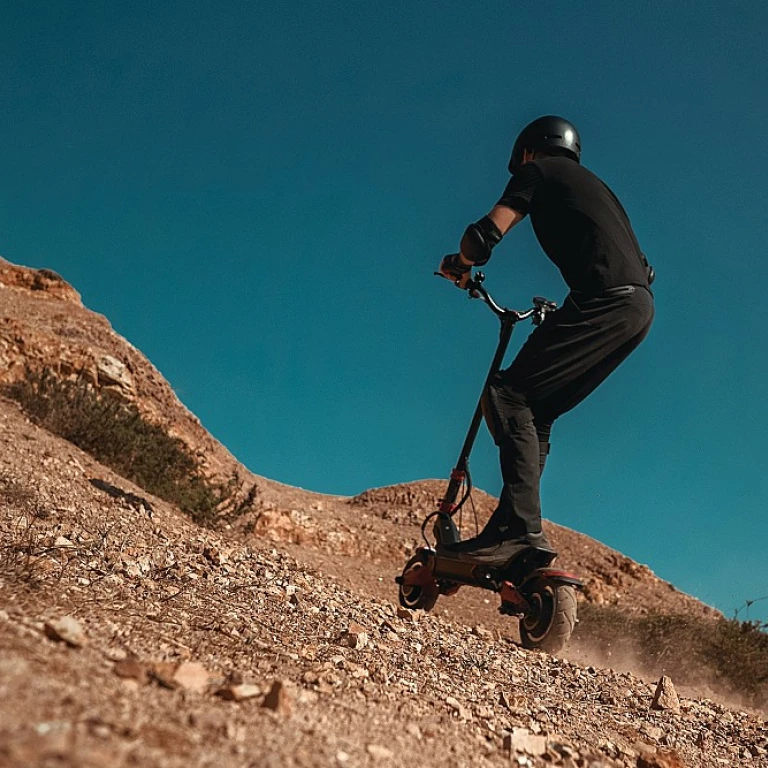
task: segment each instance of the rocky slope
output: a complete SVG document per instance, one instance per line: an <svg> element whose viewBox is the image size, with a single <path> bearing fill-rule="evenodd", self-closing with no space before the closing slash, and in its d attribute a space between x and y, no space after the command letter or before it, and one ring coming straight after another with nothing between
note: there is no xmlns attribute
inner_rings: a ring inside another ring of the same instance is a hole
<svg viewBox="0 0 768 768"><path fill-rule="evenodd" d="M252 474L203 428L198 419L180 402L166 380L142 354L111 328L106 318L83 307L79 294L56 273L17 266L0 259L0 385L23 379L27 367L47 368L64 378L82 377L95 387L136 406L142 414L184 441L200 460L207 475L221 482L237 474L244 488L256 486L255 500L249 512L238 519L238 532L301 546L307 554L314 552L380 566L383 562L397 569L420 541L419 523L445 489L444 481L430 481L367 491L351 499L310 493ZM587 583L586 598L599 604L615 604L643 611L663 604L671 612L713 613L710 609L663 582L647 568L585 536L550 523L547 530L557 542L563 566L578 570ZM489 516L495 499L477 490L473 497L480 524Z"/></svg>
<svg viewBox="0 0 768 768"><path fill-rule="evenodd" d="M736 710L692 691L681 697L666 688L657 698L657 678L592 665L577 635L564 659L519 649L513 624L470 589L439 603L433 614L405 614L397 608L392 578L419 539L418 524L444 486L438 480L368 491L352 499L309 493L247 474L260 490L253 507L234 526L214 531L195 526L176 509L131 484L68 443L29 422L16 403L0 397L0 766L397 766L410 764L461 766L711 766L768 765L768 729L761 713ZM246 473L179 402L159 373L100 317L83 308L76 293L57 276L0 263L0 377L19 376L30 360L55 366L64 376L87 370L95 386L115 388L206 456L212 474ZM713 612L623 556L576 532L551 526L565 565L577 568L588 579L587 599L642 611L662 605L675 612L708 615ZM480 520L494 502L479 491L475 496ZM115 382L115 370L129 373L123 385ZM105 357L113 358L108 375L101 371Z"/></svg>

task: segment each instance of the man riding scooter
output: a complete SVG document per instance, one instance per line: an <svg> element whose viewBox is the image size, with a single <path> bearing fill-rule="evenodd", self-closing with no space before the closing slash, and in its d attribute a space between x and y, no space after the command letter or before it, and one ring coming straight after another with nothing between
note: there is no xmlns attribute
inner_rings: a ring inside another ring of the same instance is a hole
<svg viewBox="0 0 768 768"><path fill-rule="evenodd" d="M539 484L550 445L552 422L587 398L646 337L654 317L654 302L650 287L654 274L640 248L625 210L613 192L592 172L580 165L581 143L575 126L561 117L543 116L526 126L515 141L509 165L512 177L500 199L487 215L467 227L460 244L460 252L443 258L439 273L464 289L474 268L488 263L495 245L528 214L543 252L559 269L570 291L562 307L550 313L529 337L510 366L496 373L485 392L484 414L500 454L503 484L498 506L479 536L453 544L438 546L438 555L490 566L504 566L521 548L532 547L553 551L542 529Z"/></svg>

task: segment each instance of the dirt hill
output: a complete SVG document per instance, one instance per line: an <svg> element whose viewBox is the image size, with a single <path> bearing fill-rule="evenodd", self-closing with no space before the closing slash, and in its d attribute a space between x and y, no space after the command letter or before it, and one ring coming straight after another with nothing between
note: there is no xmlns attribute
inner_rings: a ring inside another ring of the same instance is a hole
<svg viewBox="0 0 768 768"><path fill-rule="evenodd" d="M768 765L768 730L755 695L743 711L732 703L739 692L706 674L677 689L651 708L660 676L671 673L669 656L642 658L625 631L657 613L691 623L719 621L717 612L660 580L647 568L581 534L549 523L547 529L561 554L558 563L578 571L587 583L580 606L582 621L561 659L519 648L515 620L498 615L496 602L469 588L439 602L431 615L399 610L393 579L420 540L419 524L445 486L436 480L366 491L353 498L314 494L250 474L183 406L159 372L102 317L84 308L76 291L52 271L24 269L0 260L0 382L8 385L44 368L129 405L184 443L212 484L238 479L234 494L205 527L31 420L15 400L0 397L0 766L316 766L421 765L702 766ZM475 503L481 524L495 500L476 490Z"/></svg>

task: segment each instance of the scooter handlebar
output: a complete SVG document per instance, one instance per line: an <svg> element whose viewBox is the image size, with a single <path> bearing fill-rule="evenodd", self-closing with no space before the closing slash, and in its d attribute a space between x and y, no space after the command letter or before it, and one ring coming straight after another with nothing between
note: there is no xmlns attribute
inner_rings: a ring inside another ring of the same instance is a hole
<svg viewBox="0 0 768 768"><path fill-rule="evenodd" d="M544 319L547 313L556 309L558 304L543 297L533 297L534 306L527 310L523 311L509 309L498 304L483 286L485 275L482 271L476 271L467 282L464 288L470 299L481 299L499 318L513 317L515 323L532 317L534 325L539 325ZM433 272L436 276L445 277L439 272Z"/></svg>
<svg viewBox="0 0 768 768"><path fill-rule="evenodd" d="M483 286L485 276L483 272L477 271L466 285L469 298L481 299L499 318L513 316L515 323L532 317L534 325L539 325L549 311L554 311L557 307L556 303L542 297L533 297L534 306L527 310L521 311L506 308L498 304Z"/></svg>

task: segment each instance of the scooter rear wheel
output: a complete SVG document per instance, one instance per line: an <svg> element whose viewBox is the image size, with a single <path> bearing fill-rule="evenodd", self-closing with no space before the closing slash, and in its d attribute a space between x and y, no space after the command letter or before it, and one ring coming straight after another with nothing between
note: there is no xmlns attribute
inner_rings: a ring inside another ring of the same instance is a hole
<svg viewBox="0 0 768 768"><path fill-rule="evenodd" d="M430 578L424 580L424 584L401 584L399 588L399 602L401 606L409 610L418 610L431 611L439 597L439 588L436 582ZM423 553L419 552L410 559L406 564L403 571L403 577L417 569L426 568L426 557Z"/></svg>
<svg viewBox="0 0 768 768"><path fill-rule="evenodd" d="M575 626L577 614L576 592L574 586L558 583L546 578L539 578L526 585L524 594L531 607L520 620L520 634L523 647L530 649L540 649L552 654L559 652L567 643Z"/></svg>

